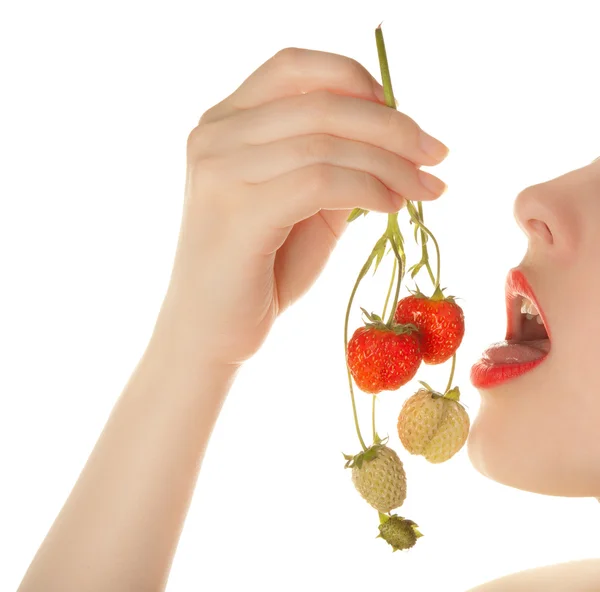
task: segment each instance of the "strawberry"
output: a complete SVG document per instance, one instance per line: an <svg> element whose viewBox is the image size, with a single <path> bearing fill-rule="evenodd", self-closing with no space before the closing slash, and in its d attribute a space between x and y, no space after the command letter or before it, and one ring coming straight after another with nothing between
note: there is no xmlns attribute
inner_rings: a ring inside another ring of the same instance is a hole
<svg viewBox="0 0 600 592"><path fill-rule="evenodd" d="M386 390L396 390L411 380L416 374L422 360L420 340L415 325L393 323L389 325L385 324L380 317L374 314L370 315L362 309L365 315L370 322L356 330L348 343L347 352L347 361L348 367L358 387L366 393L374 394Z"/></svg>
<svg viewBox="0 0 600 592"><path fill-rule="evenodd" d="M449 459L459 451L466 441L470 426L470 419L465 409L459 401L460 393L458 387L453 388L443 395L434 391L425 383L421 383L427 388L421 389L404 403L398 418L397 428L399 437L404 447L409 453L424 456L430 463L440 463Z"/></svg>
<svg viewBox="0 0 600 592"><path fill-rule="evenodd" d="M462 310L456 303L453 296L445 297L442 290L438 286L431 297L427 297L417 289L412 295L401 299L398 303L394 319L398 323L411 323L417 326L421 336L423 360L426 364L433 365L443 363L453 356L461 343L465 332L464 315Z"/></svg>
<svg viewBox="0 0 600 592"><path fill-rule="evenodd" d="M408 549L415 545L417 538L424 536L417 529L417 524L412 521L396 515L388 516L384 514L380 514L380 522L379 528L380 534L375 538L382 538L391 545L394 551Z"/></svg>
<svg viewBox="0 0 600 592"><path fill-rule="evenodd" d="M383 514L401 506L404 502L406 497L406 475L401 461L396 452L385 445L387 437L383 442L377 438L376 443L366 450L354 456L344 455L347 460L345 468L352 468L352 480L360 495L373 507Z"/></svg>

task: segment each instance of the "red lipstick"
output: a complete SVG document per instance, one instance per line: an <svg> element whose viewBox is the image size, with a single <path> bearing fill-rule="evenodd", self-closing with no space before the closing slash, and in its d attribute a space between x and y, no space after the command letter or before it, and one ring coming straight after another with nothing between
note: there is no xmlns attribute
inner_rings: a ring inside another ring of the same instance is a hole
<svg viewBox="0 0 600 592"><path fill-rule="evenodd" d="M480 360L471 367L470 380L476 389L488 389L499 385L528 372L543 362L550 350L551 333L543 310L522 270L517 267L510 270L505 283L507 327L505 340L494 344L485 350ZM521 305L525 297L535 305L542 321L542 326L532 320L525 320L525 316L521 313Z"/></svg>

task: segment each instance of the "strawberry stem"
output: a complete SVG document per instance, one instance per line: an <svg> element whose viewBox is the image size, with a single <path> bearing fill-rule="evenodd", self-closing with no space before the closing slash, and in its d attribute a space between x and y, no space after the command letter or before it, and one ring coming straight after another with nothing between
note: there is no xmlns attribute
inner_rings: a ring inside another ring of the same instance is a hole
<svg viewBox="0 0 600 592"><path fill-rule="evenodd" d="M422 228L420 231L421 235L422 253L422 258L425 262L425 265L432 283L435 287L435 281L433 273L430 265L429 258L427 253L426 240L426 235ZM419 215L422 222L424 222L423 210L423 206L420 200L417 205Z"/></svg>
<svg viewBox="0 0 600 592"><path fill-rule="evenodd" d="M347 361L348 328L349 318L351 307L358 288L361 281L372 264L373 258L373 252L363 266L358 276L351 293L346 312L344 328L344 347L349 385L355 425L357 434L363 450L368 450L361 434L358 420L355 400L351 373Z"/></svg>
<svg viewBox="0 0 600 592"><path fill-rule="evenodd" d="M394 284L395 274L396 276L397 263L397 259L394 257L392 274L386 298L382 315L382 318L385 318L387 308L389 299L391 295L392 288Z"/></svg>
<svg viewBox="0 0 600 592"><path fill-rule="evenodd" d="M399 294L404 274L405 267L404 262L403 238L398 225L398 213L388 214L388 224L384 235L388 240L395 255L395 259L399 266L397 280L395 295L393 300L387 325L391 327L393 322L398 302Z"/></svg>
<svg viewBox="0 0 600 592"><path fill-rule="evenodd" d="M446 388L445 392L447 392L450 390L454 374L456 361L456 352L455 352L452 358L452 362L451 371L447 387Z"/></svg>
<svg viewBox="0 0 600 592"><path fill-rule="evenodd" d="M375 443L376 438L377 434L376 432L375 417L375 415L376 395L373 395L372 408L372 422L373 442Z"/></svg>
<svg viewBox="0 0 600 592"><path fill-rule="evenodd" d="M437 241L431 232L423 223L418 213L415 209L414 205L411 201L407 200L406 205L413 222L423 231L430 236L434 244L436 250L437 262L435 289L439 288L440 284L440 250ZM425 245L424 252L427 253L427 249ZM426 261L428 261L428 255L426 255Z"/></svg>
<svg viewBox="0 0 600 592"><path fill-rule="evenodd" d="M384 39L380 24L375 30L376 42L378 53L381 74L385 100L387 106L396 109L396 104L393 91L387 58Z"/></svg>
<svg viewBox="0 0 600 592"><path fill-rule="evenodd" d="M394 298L392 306L390 311L390 315L386 324L391 327L394 320L396 310L398 305L399 295L401 285L403 276L403 270L404 266L396 244L394 239L391 239L390 241L395 255L398 262L399 262L400 268L398 275L396 289Z"/></svg>

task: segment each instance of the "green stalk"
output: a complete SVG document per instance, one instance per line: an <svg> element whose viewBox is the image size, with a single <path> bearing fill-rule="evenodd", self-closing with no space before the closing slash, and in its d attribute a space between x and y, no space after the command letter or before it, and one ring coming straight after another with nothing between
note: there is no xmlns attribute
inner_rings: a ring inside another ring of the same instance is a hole
<svg viewBox="0 0 600 592"><path fill-rule="evenodd" d="M354 420L357 434L363 450L367 451L367 447L362 437L360 430L357 413L352 378L351 373L347 363L348 326L349 318L351 307L353 301L359 285L365 274L364 267L361 270L352 290L346 312L344 330L344 349L346 356L346 364L353 412Z"/></svg>
<svg viewBox="0 0 600 592"><path fill-rule="evenodd" d="M373 395L372 408L372 426L373 438L373 442L375 442L376 436L375 415L376 395Z"/></svg>
<svg viewBox="0 0 600 592"><path fill-rule="evenodd" d="M391 326L393 322L398 303L403 274L402 271L403 267L401 257L398 250L397 246L394 240L391 240L392 248L400 266L400 269L398 275L396 288L395 295L388 320L387 322L388 326Z"/></svg>
<svg viewBox="0 0 600 592"><path fill-rule="evenodd" d="M446 388L445 392L447 392L450 390L454 374L456 361L456 353L454 353L452 360L451 372L450 375L447 387Z"/></svg>
<svg viewBox="0 0 600 592"><path fill-rule="evenodd" d="M386 313L388 304L395 278L397 266L397 259L395 258L394 257L392 274L386 298L382 315L381 319L385 318Z"/></svg>
<svg viewBox="0 0 600 592"><path fill-rule="evenodd" d="M389 326L393 322L398 302L399 294L401 286L404 266L396 242L396 237L401 235L398 225L398 213L388 214L388 223L386 231L386 235L390 243L396 259L399 265L399 271L396 285L396 289L389 316L387 323Z"/></svg>
<svg viewBox="0 0 600 592"><path fill-rule="evenodd" d="M385 301L383 311L381 318L384 319L385 317L389 300L396 275L397 267L397 261L396 257L394 257L392 274ZM376 433L375 410L376 408L376 397L377 396L373 395L372 410L372 424L373 440L375 443ZM389 223L389 217L388 219L388 225Z"/></svg>
<svg viewBox="0 0 600 592"><path fill-rule="evenodd" d="M434 244L436 250L437 262L437 269L435 286L436 290L440 285L440 250L437 241L434 236L431 232L422 222L418 214L415 210L414 204L410 201L407 200L407 208L412 217L415 222L432 240Z"/></svg>
<svg viewBox="0 0 600 592"><path fill-rule="evenodd" d="M396 104L393 91L387 58L387 55L383 35L380 24L376 29L375 33L381 74L385 100L387 106L396 109Z"/></svg>
<svg viewBox="0 0 600 592"><path fill-rule="evenodd" d="M426 235L422 228L420 231L421 235L422 253L422 260L425 260L425 265L432 283L435 290L435 281L433 273L430 266L426 243ZM419 201L417 205L419 215L422 222L424 222L422 201Z"/></svg>

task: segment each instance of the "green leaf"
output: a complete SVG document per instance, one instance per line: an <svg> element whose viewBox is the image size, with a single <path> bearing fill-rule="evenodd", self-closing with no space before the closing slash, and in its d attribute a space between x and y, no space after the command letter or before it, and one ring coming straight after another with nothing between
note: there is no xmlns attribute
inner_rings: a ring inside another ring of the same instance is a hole
<svg viewBox="0 0 600 592"><path fill-rule="evenodd" d="M382 243L379 247L376 247L377 251L375 262L375 265L374 269L373 274L375 274L382 260L385 255L385 248L387 241Z"/></svg>
<svg viewBox="0 0 600 592"><path fill-rule="evenodd" d="M411 267L411 278L414 279L416 275L417 275L424 265L424 264L423 260Z"/></svg>
<svg viewBox="0 0 600 592"><path fill-rule="evenodd" d="M355 220L361 216L365 216L368 214L368 210L366 210L359 208L355 208L351 213L348 218L347 221L349 223Z"/></svg>

